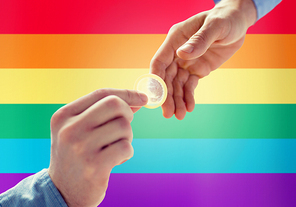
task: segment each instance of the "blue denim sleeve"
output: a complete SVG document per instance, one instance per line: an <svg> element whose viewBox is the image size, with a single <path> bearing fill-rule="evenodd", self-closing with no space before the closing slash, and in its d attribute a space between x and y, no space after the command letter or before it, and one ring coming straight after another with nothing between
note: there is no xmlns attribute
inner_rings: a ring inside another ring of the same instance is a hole
<svg viewBox="0 0 296 207"><path fill-rule="evenodd" d="M26 178L16 185L16 186L1 194L0 195L0 207L13 207L17 206L26 207L67 207L67 205L59 192L53 183L48 173L47 169L45 169L31 176Z"/></svg>
<svg viewBox="0 0 296 207"><path fill-rule="evenodd" d="M268 13L276 6L282 1L280 0L253 0L254 3L257 11L257 20L258 20L264 16ZM215 4L216 4L221 0L214 0Z"/></svg>

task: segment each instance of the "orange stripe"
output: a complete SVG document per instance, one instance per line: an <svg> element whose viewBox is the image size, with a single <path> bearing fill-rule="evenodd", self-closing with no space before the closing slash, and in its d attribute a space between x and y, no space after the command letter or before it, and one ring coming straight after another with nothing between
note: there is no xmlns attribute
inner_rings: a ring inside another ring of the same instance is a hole
<svg viewBox="0 0 296 207"><path fill-rule="evenodd" d="M0 35L0 43L1 47L0 54L0 68L148 68L151 59L165 38L165 35L158 34L129 34L85 35L14 35ZM228 61L221 68L296 68L296 59L293 54L296 54L296 35L267 35L251 34L246 36L245 42L242 48Z"/></svg>
<svg viewBox="0 0 296 207"><path fill-rule="evenodd" d="M296 35L259 35L254 34L250 35L247 35L244 43L242 47L231 59L223 64L221 68L295 68L296 64L296 60L295 56L296 52Z"/></svg>

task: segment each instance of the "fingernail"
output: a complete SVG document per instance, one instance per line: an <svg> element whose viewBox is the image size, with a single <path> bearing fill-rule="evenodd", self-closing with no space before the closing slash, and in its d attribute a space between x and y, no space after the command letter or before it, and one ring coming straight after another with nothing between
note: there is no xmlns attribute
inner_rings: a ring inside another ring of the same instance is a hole
<svg viewBox="0 0 296 207"><path fill-rule="evenodd" d="M148 100L148 99L147 95L143 93L139 93L139 95L141 99L143 102L147 102Z"/></svg>
<svg viewBox="0 0 296 207"><path fill-rule="evenodd" d="M185 44L178 49L184 51L182 52L191 53L193 51L194 47L193 45L189 44Z"/></svg>

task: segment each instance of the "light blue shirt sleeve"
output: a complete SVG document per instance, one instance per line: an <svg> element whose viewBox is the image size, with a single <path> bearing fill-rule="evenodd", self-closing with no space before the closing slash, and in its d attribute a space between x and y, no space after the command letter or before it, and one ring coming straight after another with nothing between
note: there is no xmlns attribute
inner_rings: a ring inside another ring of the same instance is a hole
<svg viewBox="0 0 296 207"><path fill-rule="evenodd" d="M67 207L67 205L59 192L53 183L48 173L47 169L45 169L31 176L26 178L16 185L16 186L1 194L0 195L0 207L17 207L15 206L22 207Z"/></svg>
<svg viewBox="0 0 296 207"><path fill-rule="evenodd" d="M268 13L276 6L282 1L280 0L253 0L254 3L257 11L257 20L258 20L264 16ZM216 4L220 1L222 0L214 0L215 4Z"/></svg>

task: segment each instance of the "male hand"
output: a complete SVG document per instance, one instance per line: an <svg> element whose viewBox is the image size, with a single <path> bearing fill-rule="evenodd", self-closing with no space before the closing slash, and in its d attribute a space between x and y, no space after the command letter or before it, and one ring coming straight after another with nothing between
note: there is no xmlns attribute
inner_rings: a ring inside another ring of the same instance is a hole
<svg viewBox="0 0 296 207"><path fill-rule="evenodd" d="M173 26L170 30L164 42L154 56L150 64L151 72L163 78L167 85L168 89L168 96L166 101L162 107L164 117L169 118L174 114L177 119L182 120L185 116L187 111L189 112L193 111L195 104L194 95L194 91L197 86L199 79L205 77L212 71L216 69L226 61L242 46L246 32L249 26L255 23L256 19L256 8L251 0L223 0L212 9L198 14L184 21Z"/></svg>
<svg viewBox="0 0 296 207"><path fill-rule="evenodd" d="M115 166L120 164L129 159L133 156L133 148L131 144L133 136L130 124L133 118L133 112L137 111L142 106L146 104L148 99L146 95L130 90L100 89L77 100L61 108L52 116L51 123L51 160L48 172L53 182L62 195L69 207L88 207L100 205L105 195L111 170Z"/></svg>

